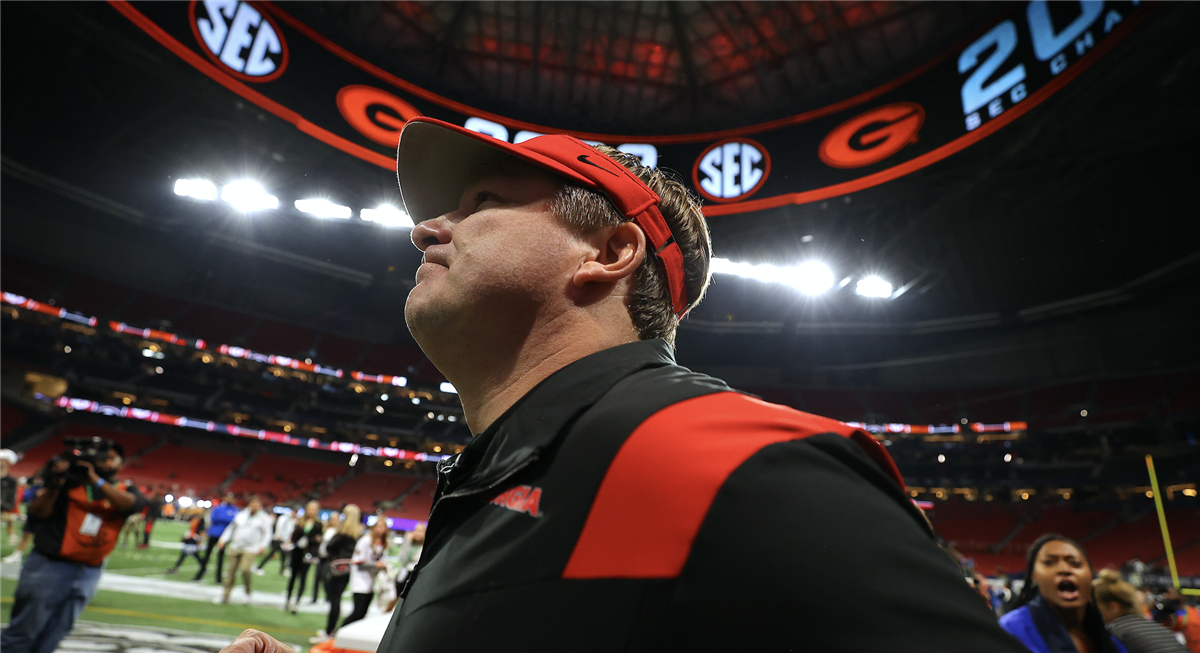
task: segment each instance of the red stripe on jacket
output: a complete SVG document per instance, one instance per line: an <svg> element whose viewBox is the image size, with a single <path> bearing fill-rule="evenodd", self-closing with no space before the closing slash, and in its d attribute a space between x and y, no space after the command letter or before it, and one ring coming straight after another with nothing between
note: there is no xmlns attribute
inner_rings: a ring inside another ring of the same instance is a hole
<svg viewBox="0 0 1200 653"><path fill-rule="evenodd" d="M723 392L681 401L650 416L629 437L614 458L600 486L580 536L562 575L568 579L621 578L673 578L680 574L701 525L715 497L731 473L767 445L831 432L853 439L903 490L905 482L885 449L865 432L828 418L811 415L734 392Z"/></svg>

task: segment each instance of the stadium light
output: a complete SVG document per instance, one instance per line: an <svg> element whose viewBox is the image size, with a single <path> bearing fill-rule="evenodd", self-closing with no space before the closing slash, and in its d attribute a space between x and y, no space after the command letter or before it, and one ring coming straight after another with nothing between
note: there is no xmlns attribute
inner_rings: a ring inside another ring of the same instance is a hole
<svg viewBox="0 0 1200 653"><path fill-rule="evenodd" d="M178 503L181 508L187 508L191 506L194 502L192 498L187 496L183 496L178 498Z"/></svg>
<svg viewBox="0 0 1200 653"><path fill-rule="evenodd" d="M361 210L360 216L363 221L372 222L386 226L391 227L411 228L415 226L413 220L408 214L393 206L389 205L382 205L374 209L365 208Z"/></svg>
<svg viewBox="0 0 1200 653"><path fill-rule="evenodd" d="M875 298L887 298L891 296L893 287L892 284L877 276L869 276L858 281L856 285L856 294L866 297Z"/></svg>
<svg viewBox="0 0 1200 653"><path fill-rule="evenodd" d="M447 382L442 382L439 386L439 390L444 393L448 393L457 394L457 390L451 383Z"/></svg>
<svg viewBox="0 0 1200 653"><path fill-rule="evenodd" d="M294 202L295 207L300 211L318 218L329 219L349 219L353 213L349 206L343 206L322 198L316 198L314 199L301 199Z"/></svg>
<svg viewBox="0 0 1200 653"><path fill-rule="evenodd" d="M1012 454L1010 453L1006 453L1004 457L1004 462L1008 463L1012 461Z"/></svg>
<svg viewBox="0 0 1200 653"><path fill-rule="evenodd" d="M264 188L258 183L250 180L239 180L226 185L222 188L221 199L240 211L247 212L278 208L279 202L278 198L266 192Z"/></svg>
<svg viewBox="0 0 1200 653"><path fill-rule="evenodd" d="M753 279L763 282L778 283L793 287L808 295L819 295L829 290L834 284L834 275L828 266L818 261L811 261L794 266L778 266L770 264L754 264L734 262L723 258L713 257L710 266L713 274L726 274Z"/></svg>
<svg viewBox="0 0 1200 653"><path fill-rule="evenodd" d="M939 463L945 463L946 461L946 456L943 454L939 454L937 459Z"/></svg>
<svg viewBox="0 0 1200 653"><path fill-rule="evenodd" d="M212 181L201 179L177 179L174 185L174 191L176 195L182 196L205 201L215 201L218 197L217 186Z"/></svg>
<svg viewBox="0 0 1200 653"><path fill-rule="evenodd" d="M168 494L164 496L164 501L167 503L173 503L175 499L175 498L172 494Z"/></svg>

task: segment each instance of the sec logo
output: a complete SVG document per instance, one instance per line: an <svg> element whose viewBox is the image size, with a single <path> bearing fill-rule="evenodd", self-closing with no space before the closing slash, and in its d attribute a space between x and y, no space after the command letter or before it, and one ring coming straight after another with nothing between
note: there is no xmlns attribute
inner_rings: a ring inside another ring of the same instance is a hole
<svg viewBox="0 0 1200 653"><path fill-rule="evenodd" d="M747 198L758 190L770 174L771 162L767 149L755 141L742 138L735 138L716 143L708 147L697 160L693 168L693 180L695 186L702 196L717 202L729 202Z"/></svg>
<svg viewBox="0 0 1200 653"><path fill-rule="evenodd" d="M866 112L838 126L827 135L820 145L818 153L822 161L830 166L838 168L855 168L874 164L894 154L910 143L915 141L925 117L924 109L916 103L900 102L879 107Z"/></svg>
<svg viewBox="0 0 1200 653"><path fill-rule="evenodd" d="M423 114L408 102L385 91L372 87L360 85L350 85L339 90L336 100L339 111L349 124L372 141L393 149L398 146L400 132L406 122Z"/></svg>
<svg viewBox="0 0 1200 653"><path fill-rule="evenodd" d="M288 50L279 27L270 16L256 8L251 3L232 0L207 0L200 2L193 0L189 6L189 16L192 30L204 53L226 73L244 81L259 82L271 81L282 74L288 63Z"/></svg>

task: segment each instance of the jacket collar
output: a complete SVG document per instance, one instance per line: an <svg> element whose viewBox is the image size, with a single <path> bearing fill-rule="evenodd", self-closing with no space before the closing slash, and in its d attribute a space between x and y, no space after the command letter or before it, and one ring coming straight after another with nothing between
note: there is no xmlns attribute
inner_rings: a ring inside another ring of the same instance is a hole
<svg viewBox="0 0 1200 653"><path fill-rule="evenodd" d="M593 405L621 380L642 369L676 364L670 346L660 338L625 344L597 352L572 363L551 375L528 392L482 433L475 437L462 452L438 467L446 476L446 492L467 493L490 488L521 467L528 464L555 441L566 426Z"/></svg>

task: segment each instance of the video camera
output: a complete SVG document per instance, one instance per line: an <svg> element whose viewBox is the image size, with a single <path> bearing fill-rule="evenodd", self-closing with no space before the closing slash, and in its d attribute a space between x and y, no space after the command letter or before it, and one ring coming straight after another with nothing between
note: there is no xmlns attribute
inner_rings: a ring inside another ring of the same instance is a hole
<svg viewBox="0 0 1200 653"><path fill-rule="evenodd" d="M86 483L88 477L86 468L78 463L84 462L91 464L100 476L106 476L99 468L100 464L107 460L110 451L115 450L123 456L122 447L114 441L96 436L91 437L78 437L64 438L65 449L58 459L69 461L71 465L63 475L67 482L74 484Z"/></svg>

